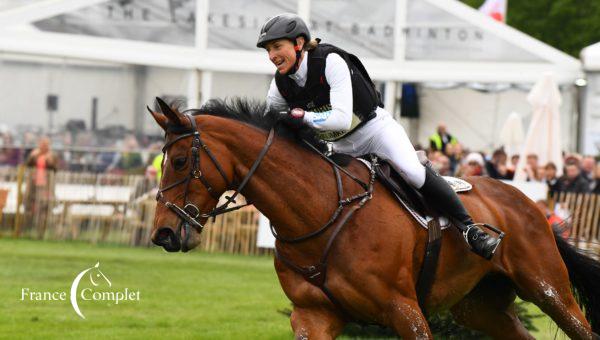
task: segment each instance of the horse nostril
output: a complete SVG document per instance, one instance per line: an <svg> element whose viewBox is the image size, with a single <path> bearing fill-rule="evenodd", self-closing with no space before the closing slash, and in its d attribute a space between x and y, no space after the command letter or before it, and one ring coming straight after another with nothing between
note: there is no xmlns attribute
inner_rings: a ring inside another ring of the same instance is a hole
<svg viewBox="0 0 600 340"><path fill-rule="evenodd" d="M181 246L179 240L172 229L168 227L164 227L158 230L157 230L155 234L152 238L152 242L157 245L162 247L166 250L170 252L179 251Z"/></svg>
<svg viewBox="0 0 600 340"><path fill-rule="evenodd" d="M163 240L168 239L169 235L169 231L162 228L158 233L158 238L159 240Z"/></svg>

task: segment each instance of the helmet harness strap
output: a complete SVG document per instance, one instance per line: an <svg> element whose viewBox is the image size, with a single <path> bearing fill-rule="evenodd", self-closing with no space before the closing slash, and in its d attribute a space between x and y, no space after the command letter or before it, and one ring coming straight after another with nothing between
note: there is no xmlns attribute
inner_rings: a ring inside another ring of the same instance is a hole
<svg viewBox="0 0 600 340"><path fill-rule="evenodd" d="M295 73L299 68L301 55L302 53L302 48L298 45L296 40L294 40L293 43L296 56L296 60L293 67L285 74L287 75L291 75Z"/></svg>

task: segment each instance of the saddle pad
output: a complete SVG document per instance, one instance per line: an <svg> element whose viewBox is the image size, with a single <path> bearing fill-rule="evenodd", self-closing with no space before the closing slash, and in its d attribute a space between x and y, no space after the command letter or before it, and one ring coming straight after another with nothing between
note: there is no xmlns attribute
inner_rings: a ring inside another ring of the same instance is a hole
<svg viewBox="0 0 600 340"><path fill-rule="evenodd" d="M428 229L428 224L434 217L424 215L413 209L411 204L402 197L393 191L392 193L397 199L401 204L409 213L423 228ZM442 176L455 192L459 193L462 192L466 192L472 189L472 185L466 181L462 179L454 177L448 176ZM449 220L445 217L441 216L438 220L442 230L447 229L450 225ZM360 161L370 170L371 168L371 164L369 161L362 158L356 158Z"/></svg>
<svg viewBox="0 0 600 340"><path fill-rule="evenodd" d="M471 184L464 180L459 178L448 176L442 176L446 181L452 188L457 193L470 191L471 190L473 186Z"/></svg>
<svg viewBox="0 0 600 340"><path fill-rule="evenodd" d="M451 187L457 193L470 191L473 187L472 184L471 184L464 180L456 177L448 176L442 176ZM369 161L362 158L356 158L361 162L370 170L371 168L371 164Z"/></svg>

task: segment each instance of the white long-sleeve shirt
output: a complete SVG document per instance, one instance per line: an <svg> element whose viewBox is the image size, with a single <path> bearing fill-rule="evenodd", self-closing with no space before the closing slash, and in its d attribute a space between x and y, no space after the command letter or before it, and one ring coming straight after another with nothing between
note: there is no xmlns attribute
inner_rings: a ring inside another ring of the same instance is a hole
<svg viewBox="0 0 600 340"><path fill-rule="evenodd" d="M352 124L353 108L353 98L352 85L350 73L348 66L341 56L335 53L331 53L326 57L325 72L325 78L330 87L330 96L331 110L323 112L316 112L306 111L303 119L305 123L316 130L325 131L342 131L349 130ZM288 109L288 104L279 91L276 84L273 78L267 96L267 108ZM308 70L307 61L308 57L305 51L298 70L293 74L289 76L295 81L298 86L304 87L306 83Z"/></svg>
<svg viewBox="0 0 600 340"><path fill-rule="evenodd" d="M340 153L344 153L356 156L372 153L377 154L380 158L389 160L398 173L416 188L421 188L425 180L425 167L419 162L414 149L402 126L396 122L388 112L381 107L376 107L376 116L360 128L363 133L351 134L333 142L333 150ZM326 57L325 77L331 89L330 98L332 109L326 112L305 112L304 120L308 125L321 132L325 133L349 130L352 125L353 105L352 87L349 68L339 54L331 53ZM267 103L271 108L283 110L288 108L287 103L278 90L274 79L268 92ZM296 74L289 76L300 86L305 86L307 75L307 58L306 53Z"/></svg>

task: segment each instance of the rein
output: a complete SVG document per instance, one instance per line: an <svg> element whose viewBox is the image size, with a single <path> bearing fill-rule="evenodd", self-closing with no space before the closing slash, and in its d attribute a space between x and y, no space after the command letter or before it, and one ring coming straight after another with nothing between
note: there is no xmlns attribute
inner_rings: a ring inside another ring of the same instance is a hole
<svg viewBox="0 0 600 340"><path fill-rule="evenodd" d="M288 238L278 235L273 224L270 224L270 228L273 235L276 239L284 243L298 243L309 239L318 236L330 227L339 217L345 206L347 206L358 200L361 200L359 204L360 208L365 203L372 198L373 185L375 178L375 167L373 166L370 171L370 180L368 184L366 184L330 159L311 144L304 140L303 140L309 147L332 165L332 167L336 180L338 196L338 206L328 221L321 227L317 230L304 235L292 238ZM364 188L366 191L348 198L343 199L343 188L341 178L339 171L342 171ZM372 161L375 166L376 162L376 159L374 156Z"/></svg>

